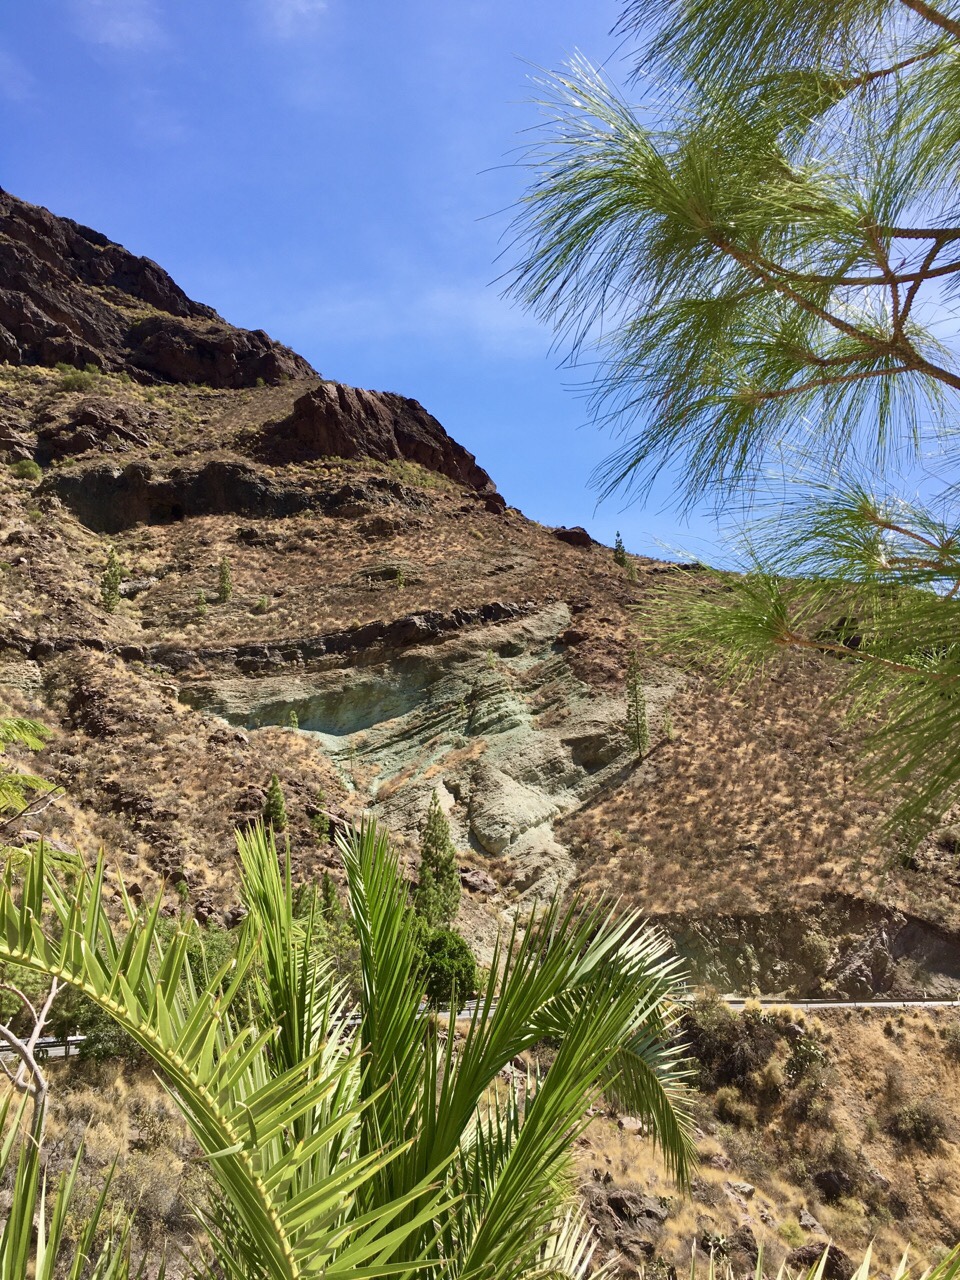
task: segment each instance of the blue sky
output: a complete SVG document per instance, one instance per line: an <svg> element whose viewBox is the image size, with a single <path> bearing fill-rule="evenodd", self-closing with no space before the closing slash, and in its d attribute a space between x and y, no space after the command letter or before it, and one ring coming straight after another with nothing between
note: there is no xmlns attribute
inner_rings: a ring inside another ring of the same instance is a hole
<svg viewBox="0 0 960 1280"><path fill-rule="evenodd" d="M506 499L545 524L582 524L607 543L619 527L630 550L660 555L665 547L709 557L714 526L699 516L687 526L673 513L668 481L644 508L609 500L599 508L586 479L613 443L587 421L586 407L546 328L499 296L505 229L525 179L515 162L538 112L529 102L531 65L554 69L578 49L622 81L630 67L612 34L619 5L604 0L231 0L9 0L0 19L0 186L89 225L162 264L187 291L239 325L262 327L306 356L326 377L377 389L398 391L421 400L491 473Z"/></svg>

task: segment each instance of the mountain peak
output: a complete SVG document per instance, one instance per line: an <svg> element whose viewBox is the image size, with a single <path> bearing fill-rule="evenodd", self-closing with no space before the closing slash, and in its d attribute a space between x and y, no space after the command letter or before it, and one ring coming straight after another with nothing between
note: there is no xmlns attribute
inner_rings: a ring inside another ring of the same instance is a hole
<svg viewBox="0 0 960 1280"><path fill-rule="evenodd" d="M250 331L230 325L210 307L192 300L156 262L132 253L99 232L0 191L0 360L10 363L52 366L62 362L82 368L89 363L106 372L125 372L140 382L198 383L220 388L237 388L317 375L307 361L260 330Z"/></svg>

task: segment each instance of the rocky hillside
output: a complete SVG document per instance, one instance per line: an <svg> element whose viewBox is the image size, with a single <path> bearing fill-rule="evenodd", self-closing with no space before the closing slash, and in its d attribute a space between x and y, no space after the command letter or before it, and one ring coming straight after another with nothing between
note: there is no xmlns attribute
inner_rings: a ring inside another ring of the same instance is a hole
<svg viewBox="0 0 960 1280"><path fill-rule="evenodd" d="M580 529L547 529L508 507L476 460L416 401L330 382L264 333L238 330L187 297L160 268L87 229L0 193L0 693L3 711L33 715L53 731L35 767L60 787L53 801L6 833L92 853L101 843L137 893L165 880L169 908L230 925L237 919L233 828L261 813L271 773L283 782L298 874L339 869L324 819L371 811L389 823L415 875L419 828L434 790L452 823L465 890L459 923L483 958L503 922L544 894L579 886L637 904L668 929L700 978L722 989L792 994L954 993L960 985L960 828L946 828L909 857L877 836L884 804L857 783L857 733L845 720L832 659L790 662L763 686L731 690L647 655L634 616L669 574L699 590L701 568L628 556L624 565ZM910 1071L921 1071L925 1035L937 1052L936 1091L953 1089L956 1035L948 1023L843 1037L840 1021L800 1115L788 1024L757 1032L756 1067L733 1081L704 1077L700 1143L707 1162L691 1209L671 1200L651 1159L600 1118L583 1146L587 1199L606 1250L628 1270L654 1254L675 1262L683 1239L738 1235L741 1254L766 1231L783 1253L831 1234L857 1250L865 1221L890 1225L884 1244L960 1232L956 1191L924 1198L954 1141L949 1126L914 1159L908 1190L897 1190L905 1146L887 1125L900 1101L863 1066L911 1044ZM639 654L653 747L638 763L626 736L625 671L631 649ZM844 1142L828 1148L816 1092L829 1092ZM118 599L103 593L111 555L119 561Z"/></svg>
<svg viewBox="0 0 960 1280"><path fill-rule="evenodd" d="M88 849L101 841L144 882L162 875L208 914L232 910L232 827L260 810L265 783L275 770L286 785L296 851L305 868L336 861L311 824L323 806L381 815L411 850L433 789L450 817L468 887L463 920L482 953L513 904L580 882L592 891L625 895L666 924L701 975L722 987L792 993L951 990L960 981L955 834L949 829L907 862L875 835L882 804L857 786L855 737L834 700L831 662L792 663L763 688L722 692L704 677L644 657L631 612L670 573L697 587L697 568L630 557L624 567L580 529L546 529L506 505L477 461L415 400L331 383L262 332L238 330L187 297L159 266L74 223L0 193L0 451L0 659L6 704L33 713L56 729L41 763L64 793L27 828ZM633 759L624 730L626 655L638 643L654 745L643 764ZM121 562L120 606L108 611L100 590L111 548ZM233 579L229 599L218 600L221 565Z"/></svg>

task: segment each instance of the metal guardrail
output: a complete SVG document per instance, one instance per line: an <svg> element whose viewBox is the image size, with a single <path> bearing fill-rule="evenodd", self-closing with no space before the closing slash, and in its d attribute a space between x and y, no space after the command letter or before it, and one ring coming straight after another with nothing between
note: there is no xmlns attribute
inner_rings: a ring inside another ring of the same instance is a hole
<svg viewBox="0 0 960 1280"><path fill-rule="evenodd" d="M43 1037L38 1040L35 1047L35 1055L38 1061L45 1061L51 1058L70 1058L72 1050L77 1049L87 1038L83 1035L77 1034L69 1037ZM0 1044L0 1055L15 1055L16 1051L10 1046L6 1044Z"/></svg>
<svg viewBox="0 0 960 1280"><path fill-rule="evenodd" d="M729 994L719 998L732 1008L738 1009L748 1004L758 1004L763 1008L787 1007L801 1009L831 1008L900 1009L923 1007L960 1008L960 995L951 1000L931 997L894 1000L875 999L865 1000L796 999L740 996ZM38 1040L35 1054L40 1062L52 1058L68 1058L86 1041L86 1035L77 1034L67 1037L45 1037ZM466 1002L454 1015L455 1020L471 1018L482 1003L479 999ZM361 1018L355 1013L344 1019L344 1026L358 1026ZM0 1042L0 1056L12 1055L16 1052L8 1045ZM449 1016L451 1010L447 1005L435 1008L436 1014ZM424 1013L433 1007L422 1001L419 1011ZM497 1006L493 1000L491 1011Z"/></svg>

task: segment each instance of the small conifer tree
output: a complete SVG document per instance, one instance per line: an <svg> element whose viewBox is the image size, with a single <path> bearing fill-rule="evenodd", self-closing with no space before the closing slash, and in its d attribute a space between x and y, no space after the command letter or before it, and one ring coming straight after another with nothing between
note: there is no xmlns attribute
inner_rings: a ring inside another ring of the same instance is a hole
<svg viewBox="0 0 960 1280"><path fill-rule="evenodd" d="M317 791L316 802L318 810L310 819L310 824L315 834L322 843L328 841L330 836L330 819L324 808L327 802L325 791L321 788Z"/></svg>
<svg viewBox="0 0 960 1280"><path fill-rule="evenodd" d="M334 880L328 871L323 871L320 894L320 910L323 916L327 921L332 923L340 921L345 913Z"/></svg>
<svg viewBox="0 0 960 1280"><path fill-rule="evenodd" d="M291 708L288 714L287 721L287 727L295 730L299 729L299 719L295 709Z"/></svg>
<svg viewBox="0 0 960 1280"><path fill-rule="evenodd" d="M642 681L642 675L638 656L635 649L628 659L626 680L627 704L627 736L638 757L642 758L650 747L650 736L647 706Z"/></svg>
<svg viewBox="0 0 960 1280"><path fill-rule="evenodd" d="M287 823L287 818L284 795L277 774L273 773L268 787L266 800L264 808L264 821L278 832L285 830Z"/></svg>
<svg viewBox="0 0 960 1280"><path fill-rule="evenodd" d="M200 589L197 596L196 607L197 616L202 619L207 616L208 608L208 604L206 594L204 590Z"/></svg>
<svg viewBox="0 0 960 1280"><path fill-rule="evenodd" d="M421 842L421 861L418 884L414 899L414 906L417 913L431 929L449 927L457 912L461 890L455 850L450 835L449 825L440 805L439 796L433 791Z"/></svg>
<svg viewBox="0 0 960 1280"><path fill-rule="evenodd" d="M616 533L613 554L615 562L621 567L625 567L628 561L626 549L619 529Z"/></svg>
<svg viewBox="0 0 960 1280"><path fill-rule="evenodd" d="M225 603L230 600L233 592L232 577L229 560L224 555L219 562L218 591L217 598L219 603Z"/></svg>
<svg viewBox="0 0 960 1280"><path fill-rule="evenodd" d="M120 586L122 579L122 568L115 549L111 547L109 551L107 565L101 578L100 587L101 599L105 609L111 613L117 610L120 600Z"/></svg>

